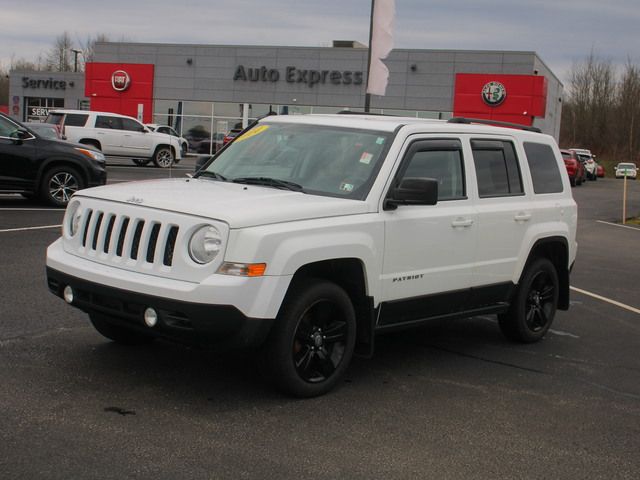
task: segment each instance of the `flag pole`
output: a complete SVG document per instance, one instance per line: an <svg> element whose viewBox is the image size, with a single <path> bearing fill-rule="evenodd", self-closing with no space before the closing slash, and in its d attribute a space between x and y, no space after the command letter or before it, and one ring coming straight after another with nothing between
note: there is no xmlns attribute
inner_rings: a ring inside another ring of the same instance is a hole
<svg viewBox="0 0 640 480"><path fill-rule="evenodd" d="M374 11L375 5L375 0L371 0L370 30L369 31L368 57L367 66L367 82L365 88L365 98L364 111L368 113L370 110L370 95L371 94L367 93L369 78L371 67L372 44L373 26Z"/></svg>

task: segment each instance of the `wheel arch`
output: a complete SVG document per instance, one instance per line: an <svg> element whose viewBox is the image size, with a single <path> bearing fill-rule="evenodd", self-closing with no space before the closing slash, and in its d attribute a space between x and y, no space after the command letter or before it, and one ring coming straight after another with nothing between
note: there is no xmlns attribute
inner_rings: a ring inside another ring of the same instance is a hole
<svg viewBox="0 0 640 480"><path fill-rule="evenodd" d="M82 138L78 140L78 143L85 145L89 145L93 146L99 150L102 151L102 147L100 141L96 139L90 138Z"/></svg>
<svg viewBox="0 0 640 480"><path fill-rule="evenodd" d="M557 308L561 310L566 310L569 308L570 288L569 278L570 266L568 265L569 259L569 247L567 239L561 236L554 236L537 240L532 247L527 258L525 265L521 273L521 277L535 258L547 258L552 262L557 272L559 284L559 295Z"/></svg>
<svg viewBox="0 0 640 480"><path fill-rule="evenodd" d="M39 189L44 176L49 170L62 166L67 166L71 167L79 173L85 186L89 183L89 173L86 166L79 162L68 159L55 157L45 162L39 168L35 185L36 190Z"/></svg>
<svg viewBox="0 0 640 480"><path fill-rule="evenodd" d="M355 258L342 258L318 261L301 266L295 273L289 286L289 290L295 285L301 283L310 278L325 280L334 283L344 289L351 300L356 314L356 353L367 356L372 353L373 345L374 321L375 317L372 297L368 295L365 267L361 259Z"/></svg>

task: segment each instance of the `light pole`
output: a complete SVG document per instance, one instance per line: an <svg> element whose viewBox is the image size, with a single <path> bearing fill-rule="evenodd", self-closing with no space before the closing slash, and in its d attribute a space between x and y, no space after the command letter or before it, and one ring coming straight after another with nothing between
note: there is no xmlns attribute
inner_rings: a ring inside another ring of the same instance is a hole
<svg viewBox="0 0 640 480"><path fill-rule="evenodd" d="M81 54L82 52L81 50L73 49L70 50L74 53L74 72L77 72L78 70L78 54Z"/></svg>

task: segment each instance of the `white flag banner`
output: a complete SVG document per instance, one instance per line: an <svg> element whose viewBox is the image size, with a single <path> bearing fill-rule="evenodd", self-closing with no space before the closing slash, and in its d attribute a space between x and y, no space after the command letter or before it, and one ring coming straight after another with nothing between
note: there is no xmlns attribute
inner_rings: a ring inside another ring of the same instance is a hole
<svg viewBox="0 0 640 480"><path fill-rule="evenodd" d="M385 95L389 74L388 67L381 61L386 58L393 48L393 33L395 17L395 0L375 0L372 25L371 44L370 43L371 55L371 62L369 66L369 70L367 86L367 93L381 96Z"/></svg>

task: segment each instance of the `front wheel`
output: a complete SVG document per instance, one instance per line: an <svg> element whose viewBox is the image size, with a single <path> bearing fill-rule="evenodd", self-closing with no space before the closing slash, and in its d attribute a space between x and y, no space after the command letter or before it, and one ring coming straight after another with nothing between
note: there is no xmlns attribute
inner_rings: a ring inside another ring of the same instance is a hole
<svg viewBox="0 0 640 480"><path fill-rule="evenodd" d="M545 258L538 258L531 263L524 272L517 290L507 313L498 316L499 324L502 332L510 340L526 343L536 342L543 338L550 327L555 315L559 293L559 285L557 272L552 262Z"/></svg>
<svg viewBox="0 0 640 480"><path fill-rule="evenodd" d="M58 207L65 207L74 193L83 188L84 184L83 180L79 173L73 168L65 166L59 166L53 168L44 174L40 189L40 193L43 200L51 205Z"/></svg>
<svg viewBox="0 0 640 480"><path fill-rule="evenodd" d="M160 168L167 168L172 166L174 162L175 158L172 149L169 147L158 147L154 155L153 160L155 165Z"/></svg>
<svg viewBox="0 0 640 480"><path fill-rule="evenodd" d="M91 314L90 317L91 322L96 330L105 337L117 343L127 345L139 345L149 343L153 341L154 337L146 335L109 323L102 315L96 314Z"/></svg>
<svg viewBox="0 0 640 480"><path fill-rule="evenodd" d="M354 308L348 295L342 288L331 282L320 280L307 280L305 284L296 286L288 293L267 343L267 361L276 384L283 392L300 397L311 397L321 395L331 390L342 378L351 360L355 344L356 325Z"/></svg>

